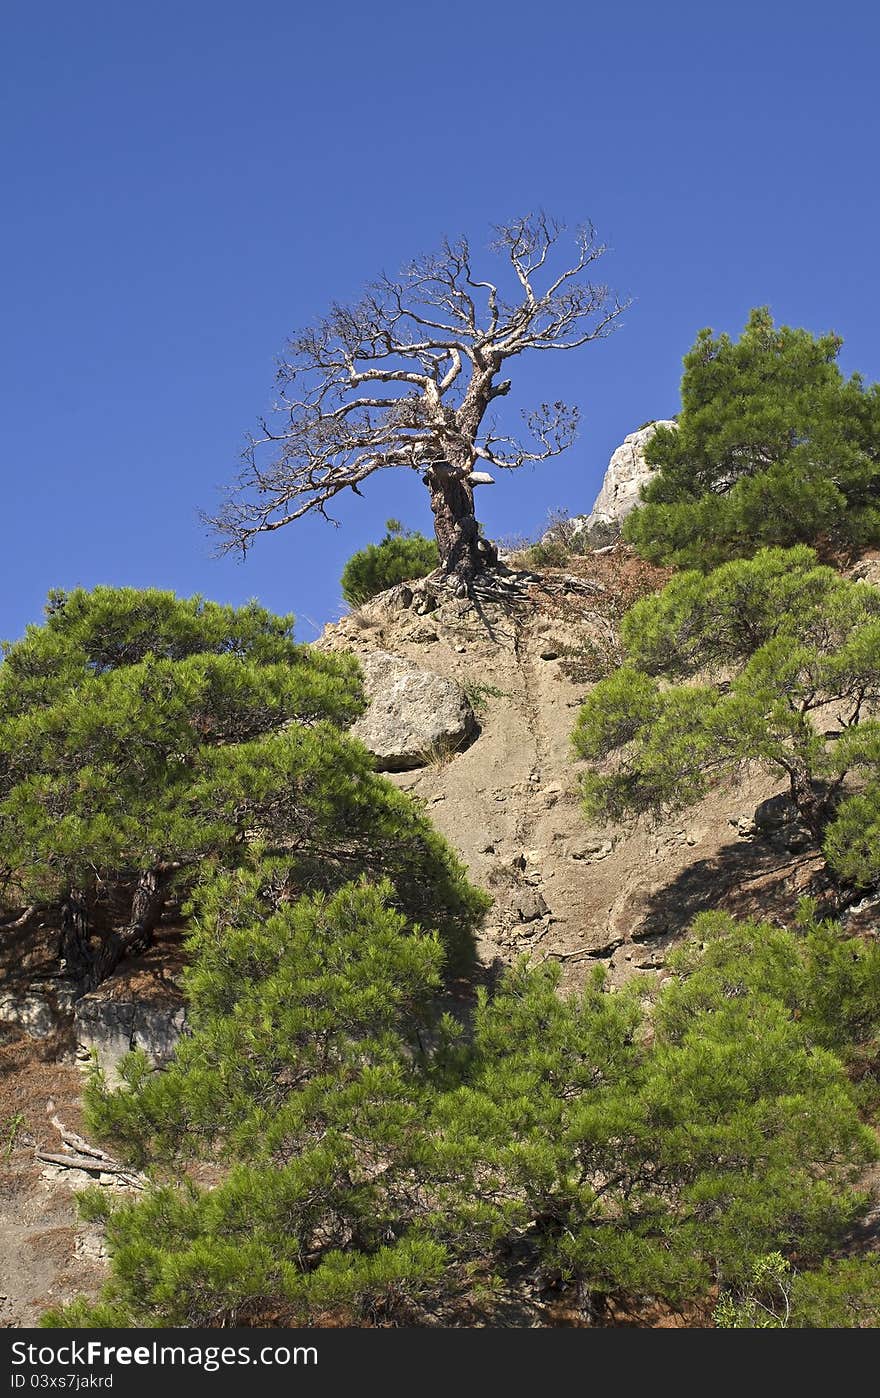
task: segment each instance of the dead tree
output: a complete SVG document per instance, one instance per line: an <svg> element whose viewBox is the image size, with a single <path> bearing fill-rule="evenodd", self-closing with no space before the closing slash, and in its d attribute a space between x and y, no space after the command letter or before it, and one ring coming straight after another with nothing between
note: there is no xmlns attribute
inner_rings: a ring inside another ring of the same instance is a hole
<svg viewBox="0 0 880 1398"><path fill-rule="evenodd" d="M526 351L573 349L609 334L624 306L606 286L590 281L590 270L606 250L589 225L576 231L574 262L556 275L550 269L564 227L540 213L498 228L492 250L505 261L510 300L498 282L474 276L468 241L444 242L439 252L410 264L396 281L383 276L355 306L334 305L328 317L291 338L277 374L278 394L271 421L261 420L261 435L249 439L241 472L218 516L205 518L220 533L223 551L248 548L256 535L280 529L314 510L329 519L328 504L347 489L359 494L362 483L380 469L402 467L418 471L429 492L443 575L462 593L495 556L480 538L474 511L474 486L494 481L482 466L508 470L556 456L573 441L578 410L559 401L522 414L526 431L519 437L501 431L489 410L512 386L503 374L509 362Z"/></svg>

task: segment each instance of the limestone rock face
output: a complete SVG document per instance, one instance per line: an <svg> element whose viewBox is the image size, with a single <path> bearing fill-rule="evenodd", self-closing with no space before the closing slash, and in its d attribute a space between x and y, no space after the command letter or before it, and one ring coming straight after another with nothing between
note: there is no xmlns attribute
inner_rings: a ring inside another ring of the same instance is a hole
<svg viewBox="0 0 880 1398"><path fill-rule="evenodd" d="M875 550L864 555L855 565L848 574L849 578L855 582L864 582L876 587L880 585L880 557Z"/></svg>
<svg viewBox="0 0 880 1398"><path fill-rule="evenodd" d="M143 1049L158 1067L168 1062L185 1027L185 1009L178 1003L154 1004L138 999L126 1000L115 998L110 992L112 987L106 984L78 999L74 1017L78 1051L84 1057L96 1054L99 1065L112 1084L117 1080L117 1068L121 1059L133 1049Z"/></svg>
<svg viewBox="0 0 880 1398"><path fill-rule="evenodd" d="M43 1038L53 1034L58 1027L57 1015L48 997L39 993L29 992L18 996L6 995L0 996L0 1022L14 1025L32 1038Z"/></svg>
<svg viewBox="0 0 880 1398"><path fill-rule="evenodd" d="M375 650L360 657L369 708L350 731L374 754L379 771L400 771L428 766L431 761L462 748L476 731L476 722L472 707L462 687L455 681L420 668L408 660L384 650Z"/></svg>
<svg viewBox="0 0 880 1398"><path fill-rule="evenodd" d="M645 459L645 447L659 427L675 428L677 424L672 420L658 420L628 435L612 455L599 492L590 514L571 521L577 531L599 524L620 523L639 502L639 493L643 485L651 478L652 468Z"/></svg>
<svg viewBox="0 0 880 1398"><path fill-rule="evenodd" d="M74 1002L80 992L76 982L57 976L48 982L32 981L25 992L0 994L0 1022L13 1025L31 1038L45 1038L69 1026Z"/></svg>

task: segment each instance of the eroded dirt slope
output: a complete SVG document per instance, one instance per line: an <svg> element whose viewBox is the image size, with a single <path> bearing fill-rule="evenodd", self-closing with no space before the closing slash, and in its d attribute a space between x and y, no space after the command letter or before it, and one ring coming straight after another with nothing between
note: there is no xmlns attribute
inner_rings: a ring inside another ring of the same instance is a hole
<svg viewBox="0 0 880 1398"><path fill-rule="evenodd" d="M578 768L571 750L571 734L580 705L603 668L617 660L616 629L620 616L637 596L662 585L667 575L620 551L576 560L576 571L551 570L506 596L434 601L416 589L395 589L326 629L316 646L365 653L386 650L463 684L477 710L481 732L465 750L450 756L435 753L420 770L391 774L391 779L423 801L432 820L464 858L472 878L496 897L480 947L482 959L509 961L523 950L562 961L566 984L579 984L598 959L620 980L635 970L661 970L668 945L680 938L698 910L712 906L765 916L788 916L818 867L774 810L761 805L781 789L759 771L710 796L684 818L657 825L641 820L628 829L591 824L584 818L578 798Z"/></svg>
<svg viewBox="0 0 880 1398"><path fill-rule="evenodd" d="M58 1131L51 1122L55 1116L74 1130L80 1125L79 1110L82 1077L73 1060L69 1043L59 1036L35 1040L8 1026L0 1025L0 1280L0 1327L34 1326L43 1312L81 1293L94 1294L103 1274L103 1247L99 1230L79 1222L73 1190L88 1181L78 1172L56 1169L35 1159L35 1146L57 1151L60 1147Z"/></svg>

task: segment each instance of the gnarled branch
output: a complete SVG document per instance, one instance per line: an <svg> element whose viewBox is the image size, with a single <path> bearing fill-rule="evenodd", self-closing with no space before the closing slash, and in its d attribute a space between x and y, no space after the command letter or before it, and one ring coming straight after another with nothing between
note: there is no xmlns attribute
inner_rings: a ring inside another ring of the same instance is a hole
<svg viewBox="0 0 880 1398"><path fill-rule="evenodd" d="M573 441L578 410L560 403L523 414L524 436L499 433L486 420L488 407L512 388L501 372L507 361L531 350L571 350L612 332L625 305L605 285L591 280L589 271L606 250L589 224L575 231L575 258L540 289L565 228L542 212L496 228L493 250L504 259L513 295L506 300L500 282L474 276L468 240L444 241L438 252L410 263L396 280L383 275L354 306L334 305L326 318L292 336L277 372L279 395L273 409L274 426L261 422L262 435L248 438L240 473L218 514L205 517L221 538L221 551L236 548L246 551L258 534L277 530L313 511L329 519L328 505L345 490L356 491L371 474L396 466L424 472L434 463L443 462L465 482L479 460L507 470L555 456ZM467 489L455 496L472 509Z"/></svg>

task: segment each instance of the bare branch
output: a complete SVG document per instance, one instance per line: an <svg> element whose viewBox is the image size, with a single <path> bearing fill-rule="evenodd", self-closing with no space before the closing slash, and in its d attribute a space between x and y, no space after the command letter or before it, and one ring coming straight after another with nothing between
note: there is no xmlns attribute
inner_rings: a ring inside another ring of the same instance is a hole
<svg viewBox="0 0 880 1398"><path fill-rule="evenodd" d="M478 459L507 470L555 456L574 440L578 411L558 403L524 414L527 431L524 442L485 423L490 404L510 391L512 382L502 374L505 363L527 351L573 349L611 334L625 305L603 284L589 280L589 271L606 250L589 223L574 232L575 258L547 281L547 273L566 229L541 211L496 228L492 250L504 259L513 296L506 300L500 281L474 275L467 240L444 241L437 252L410 263L396 280L384 275L353 305L333 304L327 317L293 335L276 372L279 397L260 434L247 440L241 472L219 513L208 521L221 535L222 549L247 549L257 534L276 530L313 511L331 519L326 507L345 490L356 491L373 473L397 466L420 471L429 487L436 519L441 482L451 510L473 510L469 475ZM444 471L426 469L443 462Z"/></svg>
<svg viewBox="0 0 880 1398"><path fill-rule="evenodd" d="M569 447L576 436L579 414L577 407L558 402L551 405L543 404L535 411L523 414L526 427L534 446L530 446L509 435L488 433L476 450L476 455L502 469L516 469L526 464L545 460L558 455Z"/></svg>

